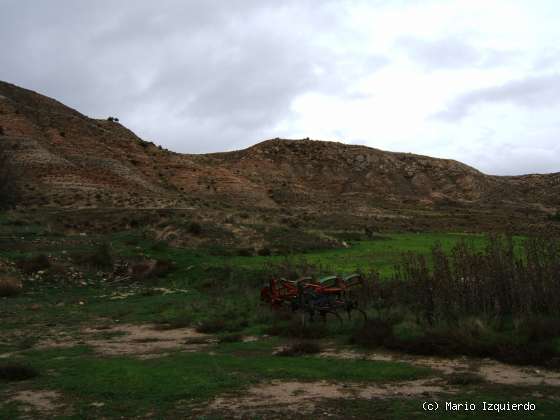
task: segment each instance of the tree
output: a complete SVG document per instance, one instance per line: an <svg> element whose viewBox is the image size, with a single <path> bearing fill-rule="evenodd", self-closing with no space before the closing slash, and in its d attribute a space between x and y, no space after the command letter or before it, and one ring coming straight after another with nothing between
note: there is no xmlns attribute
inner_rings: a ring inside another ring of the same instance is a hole
<svg viewBox="0 0 560 420"><path fill-rule="evenodd" d="M5 209L14 207L17 202L18 197L17 182L17 173L10 156L8 149L6 140L0 140L0 209Z"/></svg>

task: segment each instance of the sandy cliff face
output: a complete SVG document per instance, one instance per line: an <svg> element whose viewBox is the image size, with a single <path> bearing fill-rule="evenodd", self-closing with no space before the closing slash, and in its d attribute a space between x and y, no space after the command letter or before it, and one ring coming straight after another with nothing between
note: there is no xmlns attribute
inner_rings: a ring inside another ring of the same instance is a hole
<svg viewBox="0 0 560 420"><path fill-rule="evenodd" d="M186 207L206 202L245 207L250 206L264 208L301 207L329 211L366 212L370 209L397 206L427 209L449 206L480 208L524 208L530 211L553 211L560 206L560 174L507 177L488 176L460 162L402 153L392 153L366 147L310 140L268 140L241 151L200 155L179 154L167 151L142 140L119 123L88 118L56 101L31 91L0 82L0 143L17 170L23 206L100 207Z"/></svg>

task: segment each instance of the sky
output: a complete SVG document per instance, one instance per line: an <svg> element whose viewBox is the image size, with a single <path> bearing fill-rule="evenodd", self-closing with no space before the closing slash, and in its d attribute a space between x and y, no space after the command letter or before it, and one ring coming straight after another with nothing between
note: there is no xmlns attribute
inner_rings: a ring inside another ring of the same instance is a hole
<svg viewBox="0 0 560 420"><path fill-rule="evenodd" d="M89 2L72 0L0 0L0 80L38 91L94 118L116 117L141 137L180 153L201 153L242 149L269 138L311 138L459 160L489 174L507 175L560 172L560 2L553 0L249 0L98 0Z"/></svg>

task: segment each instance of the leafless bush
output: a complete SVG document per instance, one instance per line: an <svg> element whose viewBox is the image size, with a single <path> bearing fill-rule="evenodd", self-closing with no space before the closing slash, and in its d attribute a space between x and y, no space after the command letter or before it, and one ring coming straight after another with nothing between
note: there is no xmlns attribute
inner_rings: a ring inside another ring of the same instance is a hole
<svg viewBox="0 0 560 420"><path fill-rule="evenodd" d="M456 321L462 317L474 315L504 321L508 319L526 319L535 316L551 316L555 317L560 315L560 241L550 238L528 238L517 250L513 239L494 236L489 239L486 248L480 252L464 242L457 244L449 255L445 254L441 246L437 245L432 249L431 266L424 256L408 254L398 268L395 282L389 287L398 288L400 303L406 304L431 324L438 321Z"/></svg>

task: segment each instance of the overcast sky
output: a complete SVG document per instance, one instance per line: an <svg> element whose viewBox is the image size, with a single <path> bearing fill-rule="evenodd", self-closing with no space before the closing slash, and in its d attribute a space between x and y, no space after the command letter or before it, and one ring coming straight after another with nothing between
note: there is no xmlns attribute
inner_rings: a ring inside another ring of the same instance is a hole
<svg viewBox="0 0 560 420"><path fill-rule="evenodd" d="M197 153L240 149L271 137L321 139L456 159L492 174L516 174L560 171L560 3L555 0L442 0L363 0L134 0L90 1L64 0L0 0L0 79L47 94L91 117L115 116L140 136L178 152Z"/></svg>

